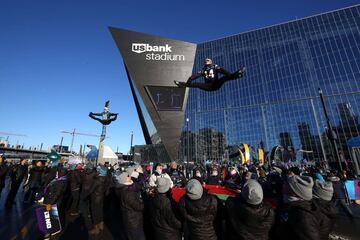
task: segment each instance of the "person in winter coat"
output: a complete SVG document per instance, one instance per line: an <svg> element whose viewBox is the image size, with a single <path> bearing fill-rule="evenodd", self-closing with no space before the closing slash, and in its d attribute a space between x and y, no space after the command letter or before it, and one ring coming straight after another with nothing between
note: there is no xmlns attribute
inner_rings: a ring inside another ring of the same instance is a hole
<svg viewBox="0 0 360 240"><path fill-rule="evenodd" d="M170 170L169 168L168 174L173 182L175 186L180 187L184 187L185 185L186 180L184 174L180 171L176 162L174 161L172 161L170 165Z"/></svg>
<svg viewBox="0 0 360 240"><path fill-rule="evenodd" d="M125 239L130 240L145 240L145 234L143 228L143 218L144 204L140 196L140 192L134 184L127 172L125 172L116 177L118 183L116 191L120 202L120 207L122 223L122 228L124 232Z"/></svg>
<svg viewBox="0 0 360 240"><path fill-rule="evenodd" d="M94 201L92 201L91 196L97 186L95 183L96 183L97 175L98 174L96 170L95 165L93 162L89 161L85 166L83 171L82 172L81 181L82 189L81 187L79 206L79 210L84 220L85 226L87 228L89 235L95 235L100 233L99 229L95 228L94 224L93 223L93 218L92 209L95 208Z"/></svg>
<svg viewBox="0 0 360 240"><path fill-rule="evenodd" d="M67 189L67 170L64 168L58 168L55 178L47 185L44 191L43 198L43 204L51 205L55 204L57 205L60 221L60 222L64 222L65 218L66 202L65 204L66 199L64 195Z"/></svg>
<svg viewBox="0 0 360 240"><path fill-rule="evenodd" d="M105 193L107 190L107 168L103 165L99 165L96 170L97 170L97 174L95 176L93 184L93 189L90 194L91 212L93 226L93 230L95 230L90 233L100 234L99 233L104 230L103 213L103 209Z"/></svg>
<svg viewBox="0 0 360 240"><path fill-rule="evenodd" d="M164 177L169 179L171 183L171 189L174 185L173 182L170 177L167 173L163 172L163 167L161 163L157 163L154 167L154 171L149 180L149 185L152 187L156 187L156 182L159 177Z"/></svg>
<svg viewBox="0 0 360 240"><path fill-rule="evenodd" d="M34 199L35 201L35 196L41 186L42 180L43 175L44 171L43 165L41 161L36 161L35 165L30 169L29 174L29 179L27 184L29 188L24 197L24 203L33 203Z"/></svg>
<svg viewBox="0 0 360 240"><path fill-rule="evenodd" d="M213 168L211 171L211 175L209 176L207 180L207 184L212 185L221 185L222 183L222 181L220 175L218 174L218 170L217 168Z"/></svg>
<svg viewBox="0 0 360 240"><path fill-rule="evenodd" d="M218 204L216 197L207 193L203 188L199 181L195 179L191 179L186 186L186 194L180 199L179 206L179 210L185 222L185 233L188 237L184 239L195 240L216 240L217 238L214 226L214 221L216 217Z"/></svg>
<svg viewBox="0 0 360 240"><path fill-rule="evenodd" d="M336 206L340 206L350 218L353 218L353 213L347 203L346 198L345 185L342 179L331 173L328 179L332 182L334 191L334 195L333 197L335 201L336 205Z"/></svg>
<svg viewBox="0 0 360 240"><path fill-rule="evenodd" d="M316 240L320 239L320 230L318 218L318 212L316 207L312 200L312 195L313 179L308 176L300 176L294 175L289 177L283 187L283 204L279 206L277 217L275 225L274 239L285 240L285 239L300 240L304 239L311 240Z"/></svg>
<svg viewBox="0 0 360 240"><path fill-rule="evenodd" d="M0 196L1 198L1 193L4 187L5 187L5 182L7 174L8 176L9 168L5 160L6 160L6 158L2 156L0 156Z"/></svg>
<svg viewBox="0 0 360 240"><path fill-rule="evenodd" d="M58 209L62 207L63 199L64 194L67 188L67 172L66 170L62 168L63 169L58 169L58 170L55 177L46 187L44 191L44 198L43 203L52 205L53 204L57 204L58 208Z"/></svg>
<svg viewBox="0 0 360 240"><path fill-rule="evenodd" d="M81 184L81 179L82 169L80 165L77 165L75 164L70 166L71 168L71 170L68 175L70 187L71 195L72 199L70 209L70 215L75 216L79 214L78 212L78 208L80 196Z"/></svg>
<svg viewBox="0 0 360 240"><path fill-rule="evenodd" d="M240 189L241 181L240 175L239 174L236 168L237 167L231 167L229 172L225 179L224 185L227 187L235 189Z"/></svg>
<svg viewBox="0 0 360 240"><path fill-rule="evenodd" d="M335 206L333 201L331 201L333 196L333 187L331 182L316 180L313 189L313 201L319 210L319 214L318 218L320 226L320 240L329 240L329 235L332 231L334 227L335 220L337 212L336 211Z"/></svg>
<svg viewBox="0 0 360 240"><path fill-rule="evenodd" d="M204 181L204 177L202 172L200 168L199 168L195 170L195 173L193 177L191 178L198 180L203 186Z"/></svg>
<svg viewBox="0 0 360 240"><path fill-rule="evenodd" d="M21 159L19 164L16 164L12 169L10 175L11 183L10 190L7 197L6 201L6 205L7 207L11 207L15 202L14 200L21 184L25 179L26 182L28 175L28 167L27 160L23 159Z"/></svg>
<svg viewBox="0 0 360 240"><path fill-rule="evenodd" d="M154 233L154 239L181 240L180 228L181 230L181 222L177 219L175 215L176 211L175 208L175 204L171 196L170 191L170 183L169 179L165 178L158 178L157 183L157 190L155 195L150 201L150 209L151 221Z"/></svg>
<svg viewBox="0 0 360 240"><path fill-rule="evenodd" d="M263 202L263 191L261 185L255 180L249 179L243 187L241 194L235 197L229 197L226 202L226 203L227 239L232 240L232 239L243 240L265 240L269 239L269 233L275 221L275 215L274 211L270 205Z"/></svg>

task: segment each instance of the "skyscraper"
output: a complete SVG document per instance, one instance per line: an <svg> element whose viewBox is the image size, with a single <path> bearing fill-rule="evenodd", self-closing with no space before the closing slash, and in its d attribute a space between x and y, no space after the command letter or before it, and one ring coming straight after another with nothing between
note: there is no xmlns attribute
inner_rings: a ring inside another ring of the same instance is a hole
<svg viewBox="0 0 360 240"><path fill-rule="evenodd" d="M315 160L330 158L331 153L329 150L325 132L326 124L318 93L318 87L323 90L331 121L338 135L341 151L347 153L346 141L359 135L360 129L358 118L360 110L360 5L350 7L251 31L198 44L195 61L194 72L198 71L202 66L204 58L209 57L217 64L233 72L241 66L247 66L247 74L244 78L226 83L221 89L215 92L207 92L196 89L190 90L185 117L191 119L188 130L199 137L204 129L213 129L224 134L224 146L229 147L246 143L256 147L262 141L267 151L279 144L293 145L298 159L306 156ZM205 142L197 141L192 149L199 149ZM219 158L218 152L213 156L208 158ZM310 150L305 154L298 153L304 150ZM308 148L310 143L312 149L303 149L304 145ZM349 154L345 154L348 159Z"/></svg>

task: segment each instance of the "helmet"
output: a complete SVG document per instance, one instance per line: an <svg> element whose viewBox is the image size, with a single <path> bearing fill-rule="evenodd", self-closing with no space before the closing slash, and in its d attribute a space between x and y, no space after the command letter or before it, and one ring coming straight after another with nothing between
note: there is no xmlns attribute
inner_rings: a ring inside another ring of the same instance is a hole
<svg viewBox="0 0 360 240"><path fill-rule="evenodd" d="M204 63L206 65L212 65L213 62L212 59L208 58L205 58Z"/></svg>

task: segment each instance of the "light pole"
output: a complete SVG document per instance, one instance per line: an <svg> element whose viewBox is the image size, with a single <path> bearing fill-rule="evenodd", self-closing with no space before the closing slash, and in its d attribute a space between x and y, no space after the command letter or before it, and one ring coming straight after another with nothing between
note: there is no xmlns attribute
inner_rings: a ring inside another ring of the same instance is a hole
<svg viewBox="0 0 360 240"><path fill-rule="evenodd" d="M343 171L337 145L336 140L337 140L337 136L335 132L332 127L328 114L324 100L322 91L320 88L318 89L322 105L328 128L327 134L328 138L329 139L333 149L333 156L338 162L341 173Z"/></svg>
<svg viewBox="0 0 360 240"><path fill-rule="evenodd" d="M187 130L187 161L189 164L189 118L186 118Z"/></svg>
<svg viewBox="0 0 360 240"><path fill-rule="evenodd" d="M133 161L133 152L132 148L133 142L133 131L131 131L131 136L130 151L130 160Z"/></svg>

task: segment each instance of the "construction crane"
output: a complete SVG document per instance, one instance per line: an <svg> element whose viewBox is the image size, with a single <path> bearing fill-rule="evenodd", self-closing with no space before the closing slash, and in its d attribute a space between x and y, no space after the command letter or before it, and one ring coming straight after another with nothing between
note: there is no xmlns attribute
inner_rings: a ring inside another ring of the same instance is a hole
<svg viewBox="0 0 360 240"><path fill-rule="evenodd" d="M22 134L18 134L6 132L0 132L0 135L9 136L19 136L26 137L27 135Z"/></svg>
<svg viewBox="0 0 360 240"><path fill-rule="evenodd" d="M10 136L16 136L23 137L27 137L27 135L23 134L12 133L8 132L0 132L0 136L3 135L3 136L7 136L6 140L8 143L9 137Z"/></svg>
<svg viewBox="0 0 360 240"><path fill-rule="evenodd" d="M75 135L89 136L96 137L100 137L100 135L93 134L83 133L76 132L76 131L75 127L72 132L68 131L61 131L61 133L64 133L72 135L72 138L70 148L70 152L72 152L73 148L74 141Z"/></svg>

